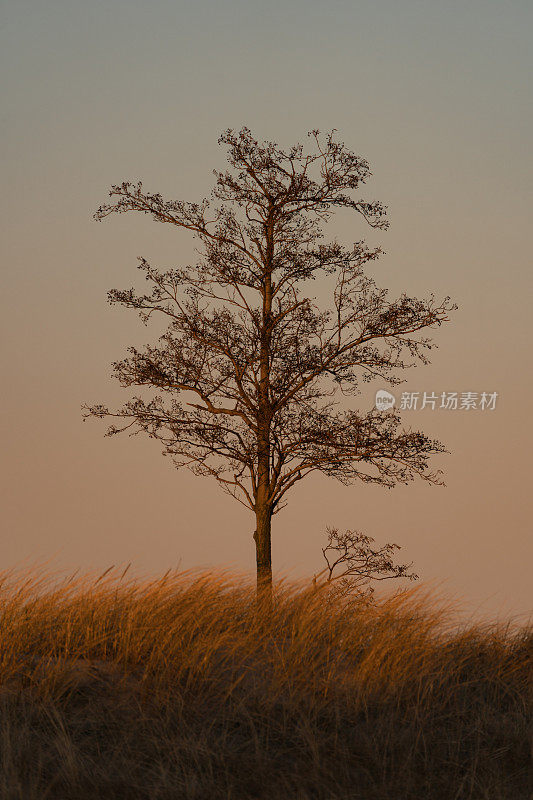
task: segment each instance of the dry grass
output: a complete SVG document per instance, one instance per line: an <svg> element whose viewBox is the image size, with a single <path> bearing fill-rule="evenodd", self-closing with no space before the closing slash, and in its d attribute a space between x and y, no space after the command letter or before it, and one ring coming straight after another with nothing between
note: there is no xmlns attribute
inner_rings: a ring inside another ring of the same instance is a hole
<svg viewBox="0 0 533 800"><path fill-rule="evenodd" d="M98 581L88 577L59 581L37 574L0 576L0 682L0 798L27 800L143 799L158 800L412 800L531 800L530 687L533 638L531 629L479 625L453 632L446 613L429 594L416 590L382 600L371 606L342 604L286 583L278 586L271 619L256 616L252 591L241 578L225 574L171 574L158 581L137 582L109 574Z"/></svg>

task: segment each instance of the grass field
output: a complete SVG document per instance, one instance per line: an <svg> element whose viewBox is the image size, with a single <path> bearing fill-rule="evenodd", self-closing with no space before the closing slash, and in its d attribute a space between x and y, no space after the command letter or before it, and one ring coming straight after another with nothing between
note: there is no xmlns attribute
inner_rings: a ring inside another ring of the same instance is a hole
<svg viewBox="0 0 533 800"><path fill-rule="evenodd" d="M57 579L36 573L1 575L0 682L0 799L21 800L172 799L201 800L532 800L531 687L532 629L480 624L459 630L451 626L449 611L422 588L379 600L372 605L336 601L323 592L313 593L301 584L279 584L271 617L256 613L252 588L240 577L228 574L171 573L161 580L141 581L110 573L98 580L90 576Z"/></svg>

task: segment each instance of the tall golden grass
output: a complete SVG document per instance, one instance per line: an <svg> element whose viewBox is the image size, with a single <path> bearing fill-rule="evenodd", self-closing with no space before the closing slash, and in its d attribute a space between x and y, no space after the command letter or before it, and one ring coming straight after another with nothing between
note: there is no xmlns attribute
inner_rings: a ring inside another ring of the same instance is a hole
<svg viewBox="0 0 533 800"><path fill-rule="evenodd" d="M270 616L257 612L252 586L241 576L228 573L172 572L157 580L137 580L113 571L100 577L87 575L60 579L38 571L25 574L6 573L0 576L0 798L80 800L143 798L156 800L415 800L531 800L531 662L533 639L531 627L481 623L452 627L452 610L423 588L400 592L367 604L356 599L339 601L302 583L278 582Z"/></svg>

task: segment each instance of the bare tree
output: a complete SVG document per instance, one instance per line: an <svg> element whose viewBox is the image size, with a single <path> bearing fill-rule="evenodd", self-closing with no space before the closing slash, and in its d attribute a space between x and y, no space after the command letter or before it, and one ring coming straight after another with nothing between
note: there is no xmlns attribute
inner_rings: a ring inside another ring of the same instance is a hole
<svg viewBox="0 0 533 800"><path fill-rule="evenodd" d="M84 406L85 416L116 417L125 422L109 427L107 436L130 428L160 441L177 466L186 466L196 474L215 477L223 489L254 512L258 590L271 591L271 520L296 482L317 471L348 484L357 479L390 487L419 477L431 483L442 482L428 467L429 455L445 451L442 445L419 432L400 429L399 412L361 412L340 406L339 397L359 394L361 381L378 378L392 385L401 381L394 373L419 361L426 363L431 340L417 337L418 331L439 326L455 306L444 300L410 298L404 294L392 301L362 270L382 252L358 241L348 250L335 241L322 243L322 225L336 208L352 210L374 228L387 228L385 209L379 202L352 198L352 193L371 176L368 164L335 138L335 130L323 138L317 129L309 133L313 152L306 153L300 143L284 151L274 142L258 142L245 127L238 133L228 129L218 140L228 148L229 171L217 173L211 197L198 203L168 200L145 191L141 183L126 182L110 188L111 203L100 207L94 217L99 220L113 213L142 212L156 220L191 231L200 243L199 264L160 272L141 257L138 265L151 285L150 293L138 294L133 289L109 291L109 301L137 310L146 324L154 312L168 317L168 328L155 345L129 349L129 357L112 365L122 386L150 386L161 392L147 401L136 396L114 413L102 405ZM302 284L318 277L330 284L330 307L320 308L315 298L302 294Z"/></svg>
<svg viewBox="0 0 533 800"><path fill-rule="evenodd" d="M326 527L327 545L321 550L327 566L313 577L314 588L333 587L332 595L336 598L353 596L370 601L375 593L371 582L402 578L413 580L418 579L418 575L409 571L412 566L412 562L408 564L394 564L394 553L401 548L398 544L388 543L377 549L373 547L374 539L358 531L348 530L341 534L336 527Z"/></svg>

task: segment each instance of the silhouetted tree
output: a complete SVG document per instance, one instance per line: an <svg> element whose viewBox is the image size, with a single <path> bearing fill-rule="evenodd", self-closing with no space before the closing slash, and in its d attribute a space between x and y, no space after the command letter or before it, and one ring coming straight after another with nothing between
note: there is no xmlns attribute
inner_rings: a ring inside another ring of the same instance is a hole
<svg viewBox="0 0 533 800"><path fill-rule="evenodd" d="M368 601L372 600L374 593L372 582L401 578L416 580L418 575L409 571L413 564L396 564L394 560L394 552L402 548L394 543L388 543L376 549L373 545L375 540L359 531L348 530L342 534L336 527L326 527L327 545L321 550L327 566L314 576L313 583L315 589L326 587L330 588L330 595L336 599L348 596Z"/></svg>
<svg viewBox="0 0 533 800"><path fill-rule="evenodd" d="M442 445L419 432L401 429L398 412L359 411L340 407L333 396L358 394L361 381L378 378L391 384L400 382L394 371L410 366L404 356L427 363L426 350L432 346L430 340L417 337L418 331L440 325L453 308L448 297L442 301L413 299L404 294L391 302L362 269L382 252L357 241L351 249L322 241L322 225L336 208L357 212L372 228L387 228L385 209L379 202L352 198L352 193L371 176L368 163L335 139L335 130L323 138L317 129L308 134L314 147L308 154L300 143L285 151L272 141L259 143L245 126L238 134L228 129L218 140L228 148L229 171L217 173L211 197L198 203L168 200L145 191L141 183L127 182L111 187L112 202L99 208L94 217L99 220L111 214L136 211L151 215L155 220L191 231L201 244L200 264L160 272L141 257L139 266L152 286L147 295L132 290L110 290L109 301L138 310L145 323L155 311L169 318L168 328L156 343L141 350L131 347L127 358L113 365L121 386L149 386L161 391L149 401L136 397L114 412L102 405L84 406L87 415L125 419L124 425L110 425L108 436L129 428L158 439L177 466L188 466L195 474L213 476L225 490L254 512L258 589L271 590L271 519L283 507L285 494L310 472L321 472L347 484L357 479L390 487L418 476L431 483L441 482L428 466L429 455L445 451ZM323 309L301 287L318 276L331 281L331 304Z"/></svg>

